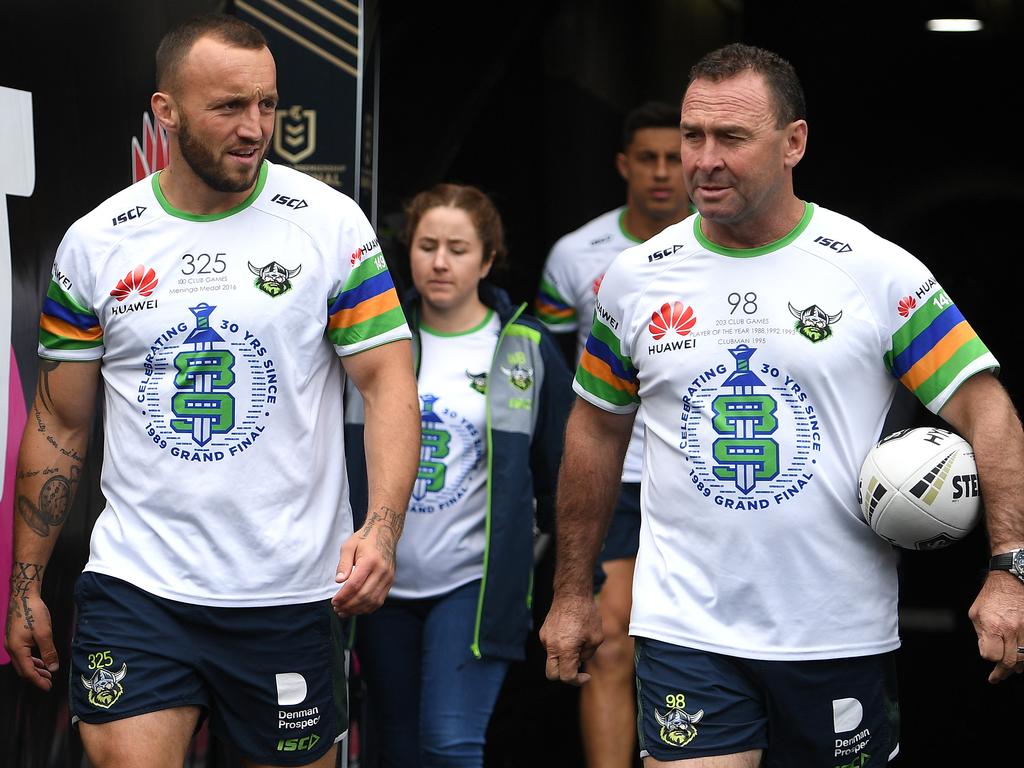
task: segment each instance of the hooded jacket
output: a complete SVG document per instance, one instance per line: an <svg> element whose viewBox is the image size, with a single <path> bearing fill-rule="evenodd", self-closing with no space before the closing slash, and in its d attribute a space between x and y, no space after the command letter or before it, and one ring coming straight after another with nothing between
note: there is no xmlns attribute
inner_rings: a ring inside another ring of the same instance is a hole
<svg viewBox="0 0 1024 768"><path fill-rule="evenodd" d="M501 330L488 374L486 398L486 536L483 569L471 649L474 656L517 660L525 657L525 639L531 627L534 555L534 525L547 532L553 529L555 488L562 450L565 424L574 396L570 372L557 345L540 322L525 313L526 304L514 307L505 291L485 281L479 284L480 299L500 318ZM363 407L356 390L349 386L345 414L345 446L356 530L362 525L368 501L363 435ZM418 375L420 359L420 297L413 289L403 297L403 308L413 334L414 363Z"/></svg>

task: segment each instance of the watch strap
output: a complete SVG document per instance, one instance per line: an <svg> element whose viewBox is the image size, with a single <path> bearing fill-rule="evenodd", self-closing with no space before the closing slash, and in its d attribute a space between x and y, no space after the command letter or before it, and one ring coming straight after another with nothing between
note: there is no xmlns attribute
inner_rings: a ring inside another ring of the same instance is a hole
<svg viewBox="0 0 1024 768"><path fill-rule="evenodd" d="M990 560L989 566L989 570L1011 570L1013 566L1013 560L1016 550L1015 550L993 556Z"/></svg>
<svg viewBox="0 0 1024 768"><path fill-rule="evenodd" d="M998 555L993 555L991 560L988 561L988 570L1009 570L1016 574L1018 578L1024 581L1024 573L1020 572L1013 564L1023 550L1013 549Z"/></svg>

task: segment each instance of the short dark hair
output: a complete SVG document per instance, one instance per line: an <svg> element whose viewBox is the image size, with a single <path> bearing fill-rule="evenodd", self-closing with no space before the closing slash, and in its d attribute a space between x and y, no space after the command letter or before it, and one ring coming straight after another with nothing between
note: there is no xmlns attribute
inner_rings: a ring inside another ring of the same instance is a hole
<svg viewBox="0 0 1024 768"><path fill-rule="evenodd" d="M403 239L405 247L410 247L417 227L424 214L436 207L454 207L466 211L483 245L483 262L492 262L494 267L502 267L507 254L504 238L504 228L500 214L490 197L477 187L463 184L440 183L419 193L405 206Z"/></svg>
<svg viewBox="0 0 1024 768"><path fill-rule="evenodd" d="M193 46L200 38L209 36L232 46L252 50L257 50L268 47L265 37L257 28L236 16L220 13L214 13L193 17L167 32L161 41L156 52L156 85L159 90L167 91L171 88L179 73L181 65Z"/></svg>
<svg viewBox="0 0 1024 768"><path fill-rule="evenodd" d="M679 130L680 112L678 108L668 103L659 101L648 101L638 106L629 112L624 120L623 127L622 150L627 149L632 142L637 131L646 128L669 128Z"/></svg>
<svg viewBox="0 0 1024 768"><path fill-rule="evenodd" d="M690 69L688 86L699 78L717 82L731 78L747 71L761 75L767 84L773 98L773 105L776 116L776 127L780 128L792 122L806 117L806 108L804 92L794 67L786 60L777 54L765 49L739 43L732 43L706 54Z"/></svg>

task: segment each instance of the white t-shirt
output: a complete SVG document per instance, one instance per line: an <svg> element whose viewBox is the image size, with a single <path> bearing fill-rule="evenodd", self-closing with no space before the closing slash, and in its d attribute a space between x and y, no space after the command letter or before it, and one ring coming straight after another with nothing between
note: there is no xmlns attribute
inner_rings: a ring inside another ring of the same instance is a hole
<svg viewBox="0 0 1024 768"><path fill-rule="evenodd" d="M573 384L577 393L602 409L625 414L638 407L646 427L640 544L634 581L630 634L736 656L764 659L810 659L869 655L898 648L896 551L866 526L857 503L857 476L863 458L878 438L899 378L934 413L968 376L999 365L925 266L907 252L840 214L807 204L803 221L785 238L756 250L733 250L712 244L700 233L700 216L691 217L616 258L601 286L592 333Z"/></svg>
<svg viewBox="0 0 1024 768"><path fill-rule="evenodd" d="M95 525L87 569L117 577L164 598L205 605L242 606L309 602L332 596L340 546L353 530L344 462L342 403L343 375L337 359L410 335L375 235L356 202L304 174L266 162L253 194L235 210L200 217L175 210L159 192L158 173L118 193L72 225L58 249L41 319L39 355L56 361L102 360L105 453L100 484L107 503Z"/></svg>
<svg viewBox="0 0 1024 768"><path fill-rule="evenodd" d="M577 359L582 352L589 334L597 292L607 268L619 253L641 241L626 232L622 220L627 208L623 206L607 212L560 238L551 249L544 266L541 283L534 306L537 317L554 333L567 333L575 331L577 335ZM637 417L624 463L622 482L640 483L643 449L643 424Z"/></svg>
<svg viewBox="0 0 1024 768"><path fill-rule="evenodd" d="M486 537L487 486L486 385L501 327L498 317L491 311L481 324L472 330L457 334L444 334L421 325L418 388L421 405L421 462L407 511L405 527L398 544L396 576L389 595L400 598L425 598L442 594L482 577Z"/></svg>

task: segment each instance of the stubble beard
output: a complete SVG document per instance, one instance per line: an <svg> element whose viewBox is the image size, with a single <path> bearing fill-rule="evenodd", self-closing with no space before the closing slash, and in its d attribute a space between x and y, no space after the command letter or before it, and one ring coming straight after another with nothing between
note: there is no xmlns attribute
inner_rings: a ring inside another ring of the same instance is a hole
<svg viewBox="0 0 1024 768"><path fill-rule="evenodd" d="M250 174L242 179L230 175L222 169L215 154L193 134L187 121L183 118L180 124L178 134L179 147L183 158L195 174L206 184L215 191L225 193L237 193L246 191L252 187L257 178L268 148L266 146Z"/></svg>

